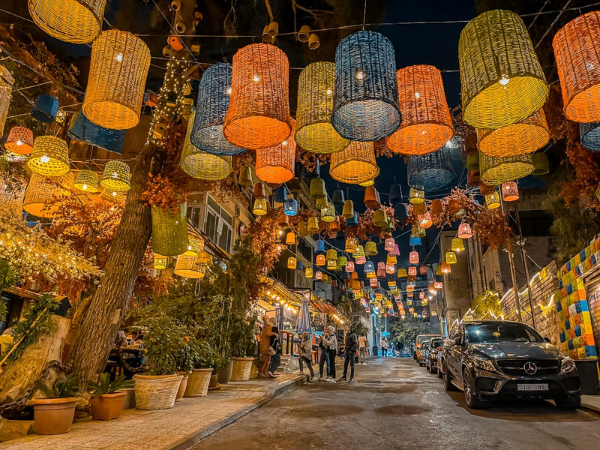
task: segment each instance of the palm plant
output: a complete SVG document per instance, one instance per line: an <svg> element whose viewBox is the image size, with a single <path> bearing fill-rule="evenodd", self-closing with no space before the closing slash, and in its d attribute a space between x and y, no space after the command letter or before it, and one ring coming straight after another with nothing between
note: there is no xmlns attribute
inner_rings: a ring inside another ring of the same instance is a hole
<svg viewBox="0 0 600 450"><path fill-rule="evenodd" d="M43 393L45 397L50 399L75 397L79 395L81 391L79 387L79 378L74 374L69 374L61 380L58 380L50 387L45 383L40 380L37 380L34 385L38 389Z"/></svg>
<svg viewBox="0 0 600 450"><path fill-rule="evenodd" d="M98 382L91 382L91 381L87 383L87 388L90 393L93 393L93 397L98 397L105 394L111 394L123 389L133 387L133 381L126 379L125 375L120 376L111 382L110 379L110 374L105 372L100 375Z"/></svg>

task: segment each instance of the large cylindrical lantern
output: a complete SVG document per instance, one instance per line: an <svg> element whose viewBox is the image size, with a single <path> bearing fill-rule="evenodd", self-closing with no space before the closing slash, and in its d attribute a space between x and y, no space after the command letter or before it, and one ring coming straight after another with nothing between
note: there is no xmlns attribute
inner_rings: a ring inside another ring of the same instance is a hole
<svg viewBox="0 0 600 450"><path fill-rule="evenodd" d="M365 141L374 141L387 137L398 128L401 118L398 102L398 90L396 77L395 54L393 46L389 40L379 33L368 31L359 31L343 39L337 47L335 57L335 84L332 123L340 135L350 140Z"/></svg>
<svg viewBox="0 0 600 450"><path fill-rule="evenodd" d="M35 139L32 153L27 162L27 166L35 173L45 176L55 177L64 175L70 171L68 154L69 150L67 144L64 140L54 136L40 136Z"/></svg>
<svg viewBox="0 0 600 450"><path fill-rule="evenodd" d="M332 154L331 157L330 174L332 178L340 182L352 184L359 184L373 179L379 175L380 170L377 165L373 142L368 142L352 141L350 145L343 150Z"/></svg>
<svg viewBox="0 0 600 450"><path fill-rule="evenodd" d="M203 278L205 274L206 270L206 266L197 263L197 256L191 256L182 254L177 257L176 264L174 270L174 274L185 278L198 279Z"/></svg>
<svg viewBox="0 0 600 450"><path fill-rule="evenodd" d="M239 147L256 150L260 148L273 147L289 137L292 128L290 119L289 98L289 66L288 59L283 51L270 44L252 44L242 48L234 55L232 69L231 98L224 125L224 135L229 142Z"/></svg>
<svg viewBox="0 0 600 450"><path fill-rule="evenodd" d="M550 135L544 112L541 107L536 113L520 122L502 127L494 130L482 129L477 129L478 146L479 150L487 155L495 157L507 157L534 152L548 143L550 139Z"/></svg>
<svg viewBox="0 0 600 450"><path fill-rule="evenodd" d="M553 46L563 99L565 118L576 122L585 123L600 121L600 12L593 11L576 18L567 24L557 32L553 40Z"/></svg>
<svg viewBox="0 0 600 450"><path fill-rule="evenodd" d="M228 142L223 133L223 126L230 102L232 91L231 85L232 67L229 63L217 63L206 70L202 76L198 89L197 108L190 137L191 143L196 147L209 153L231 155L242 153L246 150Z"/></svg>
<svg viewBox="0 0 600 450"><path fill-rule="evenodd" d="M104 128L95 124L88 119L83 112L79 112L74 116L74 120L69 130L69 135L72 139L96 146L109 151L121 154L123 145L127 131Z"/></svg>
<svg viewBox="0 0 600 450"><path fill-rule="evenodd" d="M14 83L14 79L11 74L6 67L0 65L0 137L2 137L12 95L12 86Z"/></svg>
<svg viewBox="0 0 600 450"><path fill-rule="evenodd" d="M192 131L196 112L193 112L190 116L188 124L187 132L180 159L180 165L184 172L194 178L205 180L221 180L229 176L232 170L232 156L219 154L208 153L194 146L190 141L190 134Z"/></svg>
<svg viewBox="0 0 600 450"><path fill-rule="evenodd" d="M579 125L580 135L580 139L581 143L586 149L594 151L600 151L600 123L596 122L592 123L582 123ZM10 140L10 134L9 137Z"/></svg>
<svg viewBox="0 0 600 450"><path fill-rule="evenodd" d="M255 171L258 178L267 183L279 184L287 182L293 179L295 171L296 143L294 136L294 127L293 127L289 137L279 144L273 147L256 150L256 158ZM291 118L293 126L295 123Z"/></svg>
<svg viewBox="0 0 600 450"><path fill-rule="evenodd" d="M63 41L78 44L88 43L93 41L101 31L106 0L29 0L28 5L30 14L35 24L51 36Z"/></svg>
<svg viewBox="0 0 600 450"><path fill-rule="evenodd" d="M452 120L445 95L441 73L436 67L428 65L416 65L397 70L397 77L400 109L402 116L402 121L397 131L387 138L386 143L392 152L411 155L416 154L426 154L437 150L444 146L453 136L454 132Z"/></svg>
<svg viewBox="0 0 600 450"><path fill-rule="evenodd" d="M185 202L178 206L177 210L167 209L153 205L151 210L152 222L152 248L154 252L164 256L175 256L183 254L187 249L189 242L187 227L187 203Z"/></svg>
<svg viewBox="0 0 600 450"><path fill-rule="evenodd" d="M92 45L90 73L83 107L83 111L86 117L95 124L105 128L116 129L128 129L137 125L139 121L146 80L150 63L150 52L148 46L139 38L130 33L113 29L102 32Z"/></svg>
<svg viewBox="0 0 600 450"><path fill-rule="evenodd" d="M34 141L32 130L21 126L14 126L10 131L4 146L7 151L21 155L28 155L32 153ZM1 133L2 128L0 128L0 137Z"/></svg>
<svg viewBox="0 0 600 450"><path fill-rule="evenodd" d="M130 169L127 163L123 161L112 160L106 164L100 184L104 190L112 192L128 192L131 186L130 177Z"/></svg>
<svg viewBox="0 0 600 450"><path fill-rule="evenodd" d="M23 202L23 210L28 213L38 217L49 218L55 218L57 215L61 200L71 195L74 181L74 174L70 172L62 176L47 178L36 173L32 174L25 195Z"/></svg>
<svg viewBox="0 0 600 450"><path fill-rule="evenodd" d="M514 181L525 177L533 173L535 167L534 166L531 154L520 155L508 158L496 158L488 156L484 154L480 154L480 173L481 179L486 185L497 186L509 181Z"/></svg>
<svg viewBox="0 0 600 450"><path fill-rule="evenodd" d="M526 27L522 19L514 12L503 10L492 10L481 14L467 24L460 34L459 45L459 60L464 121L476 128L494 129L524 120L543 106L548 96L549 88Z"/></svg>
<svg viewBox="0 0 600 450"><path fill-rule="evenodd" d="M454 181L456 175L451 160L451 153L449 149L445 148L439 150L431 153L420 155L412 155L408 157L407 170L408 182L409 186L425 189L427 191L435 191L448 186Z"/></svg>
<svg viewBox="0 0 600 450"><path fill-rule="evenodd" d="M298 88L298 97L296 115L296 140L303 149L315 153L334 153L342 150L349 145L350 141L340 136L331 123L335 83L335 64L330 62L315 62L307 66L300 74Z"/></svg>
<svg viewBox="0 0 600 450"><path fill-rule="evenodd" d="M76 178L74 183L74 187L81 191L91 193L97 193L99 190L99 178L97 173L93 171L84 169L79 172Z"/></svg>

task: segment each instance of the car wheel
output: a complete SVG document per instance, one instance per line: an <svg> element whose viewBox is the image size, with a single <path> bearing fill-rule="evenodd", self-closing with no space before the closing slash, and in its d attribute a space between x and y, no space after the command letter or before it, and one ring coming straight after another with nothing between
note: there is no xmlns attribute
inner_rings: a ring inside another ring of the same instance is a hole
<svg viewBox="0 0 600 450"><path fill-rule="evenodd" d="M447 365L444 369L443 380L443 385L445 390L448 391L455 391L456 387L452 384L451 379Z"/></svg>
<svg viewBox="0 0 600 450"><path fill-rule="evenodd" d="M573 410L577 409L581 407L581 398L579 397L569 397L565 398L560 398L554 399L555 402L557 406L561 409L569 410Z"/></svg>
<svg viewBox="0 0 600 450"><path fill-rule="evenodd" d="M468 407L472 409L479 409L485 406L485 402L478 396L474 392L474 381L471 376L469 371L465 368L463 371L463 376L464 396Z"/></svg>

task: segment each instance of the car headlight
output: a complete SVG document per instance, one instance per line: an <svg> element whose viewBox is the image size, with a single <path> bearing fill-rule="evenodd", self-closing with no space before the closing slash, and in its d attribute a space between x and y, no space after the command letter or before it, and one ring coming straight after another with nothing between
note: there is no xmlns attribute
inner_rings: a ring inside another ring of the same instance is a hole
<svg viewBox="0 0 600 450"><path fill-rule="evenodd" d="M573 360L569 357L566 357L562 359L561 364L561 372L569 372L575 369L575 364Z"/></svg>
<svg viewBox="0 0 600 450"><path fill-rule="evenodd" d="M489 359L477 358L473 358L473 362L475 367L481 370L484 370L492 372L496 371L496 369L492 361L488 360Z"/></svg>

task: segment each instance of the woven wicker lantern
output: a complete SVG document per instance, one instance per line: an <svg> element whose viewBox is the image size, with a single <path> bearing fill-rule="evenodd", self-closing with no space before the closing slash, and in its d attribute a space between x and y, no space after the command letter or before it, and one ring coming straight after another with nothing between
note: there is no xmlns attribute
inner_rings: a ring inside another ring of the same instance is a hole
<svg viewBox="0 0 600 450"><path fill-rule="evenodd" d="M129 190L131 186L130 177L130 168L126 162L113 160L106 164L100 184L104 190L115 192L125 192Z"/></svg>
<svg viewBox="0 0 600 450"><path fill-rule="evenodd" d="M427 229L431 227L433 225L430 213L429 212L425 212L424 214L419 217L419 227L423 229Z"/></svg>
<svg viewBox="0 0 600 450"><path fill-rule="evenodd" d="M33 133L30 129L19 126L14 126L10 131L4 146L7 151L17 154L24 155L32 154L34 142ZM2 134L2 127L0 123L0 137Z"/></svg>
<svg viewBox="0 0 600 450"><path fill-rule="evenodd" d="M534 170L534 166L531 154L520 155L508 158L494 158L481 153L480 156L480 168L481 180L486 184L494 186L499 185L508 181L514 181L530 175Z"/></svg>
<svg viewBox="0 0 600 450"><path fill-rule="evenodd" d="M332 178L340 182L352 184L359 184L373 179L379 175L380 170L377 165L373 142L366 142L352 141L350 145L343 150L332 154L331 157L330 174Z"/></svg>
<svg viewBox="0 0 600 450"><path fill-rule="evenodd" d="M285 203L284 206L284 211L285 215L290 216L296 216L298 212L298 205L297 201L293 198L288 198Z"/></svg>
<svg viewBox="0 0 600 450"><path fill-rule="evenodd" d="M445 257L446 255L446 263L450 265L452 264L456 264L457 262L457 257L455 252L453 251L447 251Z"/></svg>
<svg viewBox="0 0 600 450"><path fill-rule="evenodd" d="M6 121L8 114L9 107L12 96L12 86L14 83L14 79L11 74L6 67L0 65L0 137L2 137Z"/></svg>
<svg viewBox="0 0 600 450"><path fill-rule="evenodd" d="M334 102L332 121L333 125L340 135L350 140L363 141L373 141L387 137L398 128L401 118L398 102L398 89L397 85L394 48L390 41L381 34L370 31L359 31L343 39L336 48L335 63L335 79Z"/></svg>
<svg viewBox="0 0 600 450"><path fill-rule="evenodd" d="M187 249L189 242L187 227L187 203L185 202L178 206L177 213L170 209L166 209L153 205L151 210L152 222L152 248L154 252L164 256L177 256L183 254Z"/></svg>
<svg viewBox="0 0 600 450"><path fill-rule="evenodd" d="M297 126L295 134L297 143L305 150L315 153L334 153L342 150L348 146L350 141L340 136L331 123L331 118L333 107L335 76L335 65L330 62L315 62L307 66L300 74L298 88L298 98L296 114Z"/></svg>
<svg viewBox="0 0 600 450"><path fill-rule="evenodd" d="M393 255L389 254L388 255L386 258L386 264L390 264L393 265L397 264L397 257Z"/></svg>
<svg viewBox="0 0 600 450"><path fill-rule="evenodd" d="M479 171L468 171L467 174L467 185L470 187L478 187L481 183L480 175Z"/></svg>
<svg viewBox="0 0 600 450"><path fill-rule="evenodd" d="M290 119L292 123L292 132L289 137L279 144L273 147L265 148L256 150L256 159L255 170L257 177L267 183L278 184L288 182L294 178L296 153L296 142L294 138L295 123L294 119Z"/></svg>
<svg viewBox="0 0 600 450"><path fill-rule="evenodd" d="M46 0L29 0L28 4L30 15L37 26L54 38L71 43L80 44L92 42L102 30L102 21L107 0L66 0L62 1Z"/></svg>
<svg viewBox="0 0 600 450"><path fill-rule="evenodd" d="M317 271L315 274L315 279L317 280L321 280L323 276L322 272L321 271Z"/></svg>
<svg viewBox="0 0 600 450"><path fill-rule="evenodd" d="M163 270L167 268L168 258L161 255L155 253L154 256L154 266L153 264L154 269L159 270Z"/></svg>
<svg viewBox="0 0 600 450"><path fill-rule="evenodd" d="M327 197L327 193L325 187L325 183L323 179L317 177L312 179L311 178L310 187L310 198L314 200L321 199Z"/></svg>
<svg viewBox="0 0 600 450"><path fill-rule="evenodd" d="M294 232L292 231L291 231L287 233L285 241L286 245L295 245L296 243L296 236Z"/></svg>
<svg viewBox="0 0 600 450"><path fill-rule="evenodd" d="M321 220L324 222L328 223L333 222L336 218L336 213L334 205L331 203L327 203L327 204L321 211Z"/></svg>
<svg viewBox="0 0 600 450"><path fill-rule="evenodd" d="M253 208L252 211L253 214L259 216L266 215L268 210L267 202L266 198L256 198L254 202Z"/></svg>
<svg viewBox="0 0 600 450"><path fill-rule="evenodd" d="M409 193L409 202L414 205L419 204L421 204L425 202L425 192L423 189L419 189L414 187L411 187Z"/></svg>
<svg viewBox="0 0 600 450"><path fill-rule="evenodd" d="M407 170L408 182L409 186L423 189L429 191L435 191L446 187L453 183L456 176L451 160L451 153L449 149L441 148L440 150L423 155L414 155L408 157Z"/></svg>
<svg viewBox="0 0 600 450"><path fill-rule="evenodd" d="M226 117L223 131L226 138L230 143L239 147L255 150L261 148L276 146L289 137L291 130L289 103L289 65L287 57L284 52L272 45L266 44L251 44L240 49L233 57L232 80L231 86L232 90L230 104Z"/></svg>
<svg viewBox="0 0 600 450"><path fill-rule="evenodd" d="M57 119L57 115L59 110L59 99L51 95L39 95L35 100L34 105L31 110L31 114L34 119L43 123L53 123Z"/></svg>
<svg viewBox="0 0 600 450"><path fill-rule="evenodd" d="M228 177L232 170L232 156L218 154L208 153L194 146L190 141L190 137L193 127L196 112L193 112L188 123L187 132L182 151L180 161L180 165L184 172L194 178L213 181L222 180Z"/></svg>
<svg viewBox="0 0 600 450"><path fill-rule="evenodd" d="M241 153L246 150L228 142L223 133L223 128L226 114L230 104L231 88L232 66L226 63L217 63L206 70L203 74L198 89L197 108L193 122L190 138L191 144L205 152L222 155L233 155Z"/></svg>
<svg viewBox="0 0 600 450"><path fill-rule="evenodd" d="M522 154L531 153L546 145L550 139L550 135L544 112L541 107L536 113L522 121L493 130L477 129L478 147L481 152L489 156L496 157L509 157Z"/></svg>
<svg viewBox="0 0 600 450"><path fill-rule="evenodd" d="M399 268L398 271L397 276L400 278L406 278L408 276L407 271L405 268Z"/></svg>
<svg viewBox="0 0 600 450"><path fill-rule="evenodd" d="M502 184L501 188L502 196L503 201L507 202L511 202L515 201L519 199L519 194L518 187L516 182L507 182Z"/></svg>
<svg viewBox="0 0 600 450"><path fill-rule="evenodd" d="M358 245L356 250L353 255L356 258L365 257L366 254L365 253L364 247L362 245Z"/></svg>
<svg viewBox="0 0 600 450"><path fill-rule="evenodd" d="M185 278L198 279L203 278L206 270L206 266L202 266L197 263L197 256L190 256L183 254L178 256L174 270L174 274Z"/></svg>
<svg viewBox="0 0 600 450"><path fill-rule="evenodd" d="M95 124L85 117L84 112L79 112L74 116L74 120L69 130L69 136L75 140L84 142L116 153L121 154L123 145L127 131L125 130L116 130L105 128Z"/></svg>
<svg viewBox="0 0 600 450"><path fill-rule="evenodd" d="M408 270L408 276L412 276L413 277L417 275L417 268L415 267L409 267ZM407 286L407 290L414 290L414 286L409 286L411 285Z"/></svg>
<svg viewBox="0 0 600 450"><path fill-rule="evenodd" d="M364 265L364 270L365 274L370 272L374 272L375 268L374 267L374 263L371 261L367 261Z"/></svg>
<svg viewBox="0 0 600 450"><path fill-rule="evenodd" d="M533 175L539 176L549 174L549 161L547 155L544 153L538 153L533 154L532 160L534 167Z"/></svg>
<svg viewBox="0 0 600 450"><path fill-rule="evenodd" d="M582 123L579 125L580 133L580 139L581 143L586 149L594 151L600 151L600 123L596 122L592 123Z"/></svg>
<svg viewBox="0 0 600 450"><path fill-rule="evenodd" d="M311 267L307 267L305 270L305 278L309 279L313 278L313 268Z"/></svg>
<svg viewBox="0 0 600 450"><path fill-rule="evenodd" d="M368 256L376 256L378 253L377 246L375 242L371 241L367 241L365 245L365 255Z"/></svg>
<svg viewBox="0 0 600 450"><path fill-rule="evenodd" d="M453 238L451 242L451 246L450 247L452 251L456 252L460 252L465 250L465 247L463 242L462 239L458 238Z"/></svg>
<svg viewBox="0 0 600 450"><path fill-rule="evenodd" d="M199 255L204 249L204 241L201 239L197 239L191 236L188 236L188 240L189 242L186 251L182 254L188 256L193 256L197 259Z"/></svg>
<svg viewBox="0 0 600 450"><path fill-rule="evenodd" d="M27 166L35 173L45 176L60 176L64 175L70 171L68 154L69 150L67 144L64 140L54 136L40 136L35 139L32 153L27 162Z"/></svg>
<svg viewBox="0 0 600 450"><path fill-rule="evenodd" d="M374 211L373 221L373 225L378 227L383 228L387 226L387 215L385 211L386 210L381 209Z"/></svg>
<svg viewBox="0 0 600 450"><path fill-rule="evenodd" d="M337 259L337 265L339 268L344 267L345 267L348 262L348 258L345 256L339 256Z"/></svg>
<svg viewBox="0 0 600 450"><path fill-rule="evenodd" d="M38 217L49 218L53 218L57 215L61 199L68 197L72 194L72 190L74 181L74 176L72 171L62 176L47 178L36 173L32 174L25 195L23 202L23 210L28 213Z"/></svg>
<svg viewBox="0 0 600 450"><path fill-rule="evenodd" d="M397 78L400 110L402 115L402 121L397 131L386 139L386 143L392 152L410 155L420 155L429 153L441 148L453 137L454 131L451 117L445 95L441 73L436 67L428 65L416 65L397 70Z"/></svg>
<svg viewBox="0 0 600 450"><path fill-rule="evenodd" d="M150 50L142 40L130 33L113 29L103 32L94 42L92 46L90 73L83 109L85 116L95 124L105 128L114 129L128 129L137 125L139 121L146 80L150 63Z"/></svg>
<svg viewBox="0 0 600 450"><path fill-rule="evenodd" d="M479 15L465 26L460 35L459 44L459 59L464 121L476 128L495 129L524 120L542 107L548 96L549 89L526 27L522 19L514 12L503 10L491 10Z"/></svg>
<svg viewBox="0 0 600 450"><path fill-rule="evenodd" d="M337 263L337 259L335 260L327 260L326 268L329 270L337 270L338 266Z"/></svg>
<svg viewBox="0 0 600 450"><path fill-rule="evenodd" d="M89 170L81 170L78 174L75 180L74 187L84 192L95 193L99 192L99 178L97 173L93 171Z"/></svg>
<svg viewBox="0 0 600 450"><path fill-rule="evenodd" d="M345 244L345 252L351 254L355 253L357 251L358 243L358 239L353 237L350 237L346 239Z"/></svg>
<svg viewBox="0 0 600 450"><path fill-rule="evenodd" d="M499 195L495 192L494 192L485 196L486 205L489 210L497 209L501 206L500 199Z"/></svg>
<svg viewBox="0 0 600 450"><path fill-rule="evenodd" d="M386 263L384 262L378 262L376 276L377 274L377 278L385 278L386 276Z"/></svg>
<svg viewBox="0 0 600 450"><path fill-rule="evenodd" d="M309 217L308 222L308 230L311 234L318 233L319 229L319 221L317 217Z"/></svg>
<svg viewBox="0 0 600 450"><path fill-rule="evenodd" d="M288 270L289 269L296 269L297 265L297 259L294 257L289 257L287 263Z"/></svg>
<svg viewBox="0 0 600 450"><path fill-rule="evenodd" d="M409 245L413 247L422 245L421 237L411 236L409 240Z"/></svg>
<svg viewBox="0 0 600 450"><path fill-rule="evenodd" d="M469 224L465 222L464 222L459 225L457 237L461 239L468 239L472 237L472 233L471 228Z"/></svg>
<svg viewBox="0 0 600 450"><path fill-rule="evenodd" d="M418 252L414 251L411 251L409 255L409 263L412 264L418 264L419 262L419 256Z"/></svg>
<svg viewBox="0 0 600 450"><path fill-rule="evenodd" d="M322 266L326 264L326 259L325 255L321 254L320 254L316 256L316 260L315 264L318 266Z"/></svg>
<svg viewBox="0 0 600 450"><path fill-rule="evenodd" d="M345 271L348 273L356 273L355 270L355 266L354 262L350 261L346 263Z"/></svg>
<svg viewBox="0 0 600 450"><path fill-rule="evenodd" d="M494 186L488 185L484 183L480 183L480 187L479 185L480 190L480 194L484 196L488 194L496 191L496 189Z"/></svg>
<svg viewBox="0 0 600 450"><path fill-rule="evenodd" d="M600 14L597 10L581 15L567 24L557 32L553 40L553 46L563 99L564 109L566 118L576 122L587 123L600 121Z"/></svg>
<svg viewBox="0 0 600 450"><path fill-rule="evenodd" d="M394 238L386 238L384 243L384 247L385 251L391 252L394 251L395 242Z"/></svg>

